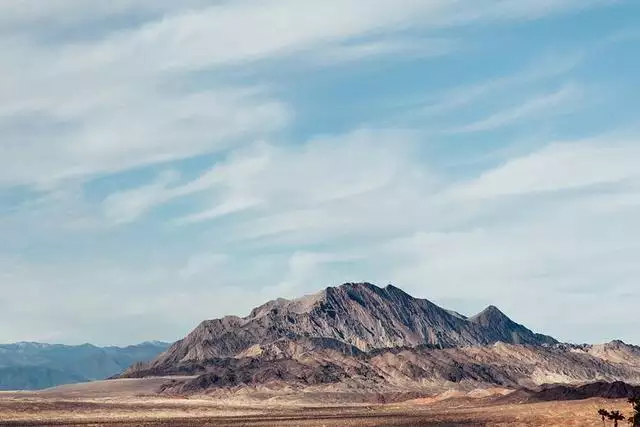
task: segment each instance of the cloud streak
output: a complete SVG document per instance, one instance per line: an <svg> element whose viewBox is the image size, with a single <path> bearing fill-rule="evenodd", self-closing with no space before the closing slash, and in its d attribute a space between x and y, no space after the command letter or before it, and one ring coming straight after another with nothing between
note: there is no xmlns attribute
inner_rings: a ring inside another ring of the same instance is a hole
<svg viewBox="0 0 640 427"><path fill-rule="evenodd" d="M314 3L285 0L225 2L213 5L198 1L188 2L183 10L168 2L133 2L124 0L94 7L72 0L68 0L41 7L29 2L2 6L6 19L1 20L3 81L0 86L3 105L0 109L0 130L5 137L1 164L0 185L39 184L43 181L113 172L220 150L236 145L247 139L265 137L285 126L292 115L289 107L269 93L255 93L251 84L228 84L214 77L209 85L193 93L181 88L189 73L199 71L220 72L252 62L318 55L325 51L324 60L341 61L415 49L418 41L423 49L430 50L428 32L475 22L514 20L566 12L578 6L576 2L535 3L517 0L505 8L502 2L484 0L471 6L435 0L427 1L403 0L399 2L349 0ZM93 22L106 22L132 13L134 25L82 39L58 37L45 41L46 35L57 31L45 25L43 37L27 37L19 29L32 27L46 16L62 29ZM436 41L434 51L442 51L443 41ZM414 39L408 30L419 32L420 38ZM594 1L581 3L581 7L599 4ZM400 34L405 38L388 39Z"/></svg>
<svg viewBox="0 0 640 427"><path fill-rule="evenodd" d="M580 89L574 86L566 86L555 92L539 95L526 100L522 103L494 113L488 117L460 127L452 131L455 132L467 133L472 132L483 132L512 125L522 121L529 121L538 120L542 118L562 114L571 111L577 107L581 97L581 93Z"/></svg>

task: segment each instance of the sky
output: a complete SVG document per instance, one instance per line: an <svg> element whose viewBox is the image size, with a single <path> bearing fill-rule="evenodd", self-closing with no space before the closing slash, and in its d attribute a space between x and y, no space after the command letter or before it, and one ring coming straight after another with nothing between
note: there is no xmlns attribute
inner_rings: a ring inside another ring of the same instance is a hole
<svg viewBox="0 0 640 427"><path fill-rule="evenodd" d="M33 341L124 345L149 340L177 341L204 319L247 314L251 308L275 297L297 297L346 282L392 283L413 295L471 316L491 303L530 328L565 341L599 343L619 338L640 345L640 83L640 2L629 0L182 0L109 0L0 1L0 342Z"/></svg>

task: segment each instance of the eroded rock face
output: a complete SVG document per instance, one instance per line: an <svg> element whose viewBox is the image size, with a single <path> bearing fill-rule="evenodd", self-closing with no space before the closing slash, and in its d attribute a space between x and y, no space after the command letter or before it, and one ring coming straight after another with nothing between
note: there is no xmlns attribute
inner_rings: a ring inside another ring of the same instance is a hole
<svg viewBox="0 0 640 427"><path fill-rule="evenodd" d="M363 351L393 347L413 347L421 345L429 345L444 348L471 345L485 345L500 342L540 345L557 343L553 338L537 334L512 321L497 309L493 307L469 319L444 309L426 300L414 298L401 290L390 285L384 288L366 283L349 283L335 288L330 287L316 294L293 300L277 299L256 308L245 319L233 316L203 322L183 340L179 341L154 362L157 366L174 364L179 362L204 360L212 358L237 357L257 345L269 344L284 338L295 339L302 337L335 339Z"/></svg>
<svg viewBox="0 0 640 427"><path fill-rule="evenodd" d="M234 317L205 321L186 337L150 363L133 367L123 375L129 377L177 375L197 375L196 379L173 381L162 390L171 393L195 393L246 387L328 387L343 392L351 390L378 390L385 393L416 391L435 388L488 386L493 385L510 388L533 387L548 383L580 384L600 380L640 384L640 349L620 342L598 346L558 344L553 338L535 333L511 320L493 305L475 316L469 317L445 310L426 300L417 299L392 286L382 288L366 283L350 283L295 300L277 299L256 308L245 318Z"/></svg>
<svg viewBox="0 0 640 427"><path fill-rule="evenodd" d="M404 392L438 392L454 388L469 389L496 386L513 389L525 388L533 391L548 383L572 385L566 387L542 388L536 398L542 399L546 396L596 396L606 397L620 388L610 389L605 386L580 389L579 385L599 380L604 384L623 380L632 384L640 384L640 370L635 363L626 364L608 361L585 352L575 352L571 348L559 346L538 346L498 344L488 346L438 349L420 347L387 349L367 353L337 344L308 339L292 341L285 339L264 347L261 355L241 358L218 358L200 362L183 362L173 367L134 372L130 376L197 375L197 378L172 382L162 389L166 392L182 394L215 392L222 389L295 387L300 388L319 387L330 388L333 392L374 391L383 393ZM527 398L535 395L527 392Z"/></svg>

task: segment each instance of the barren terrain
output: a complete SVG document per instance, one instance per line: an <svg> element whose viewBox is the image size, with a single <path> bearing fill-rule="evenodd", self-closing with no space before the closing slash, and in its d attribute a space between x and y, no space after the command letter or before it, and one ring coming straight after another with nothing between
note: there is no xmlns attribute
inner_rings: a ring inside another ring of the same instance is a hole
<svg viewBox="0 0 640 427"><path fill-rule="evenodd" d="M244 401L239 398L225 401L208 397L161 397L152 394L152 390L164 379L123 380L62 387L42 392L0 393L0 426L99 425L122 426L304 426L312 427L363 426L392 426L396 427L461 425L476 426L600 426L601 422L596 413L598 408L629 410L625 400L610 400L592 399L583 401L518 404L499 397L500 393L488 397L472 398L452 394L452 398L433 399L429 398L389 404L360 404L338 405L331 403L302 404L284 400Z"/></svg>

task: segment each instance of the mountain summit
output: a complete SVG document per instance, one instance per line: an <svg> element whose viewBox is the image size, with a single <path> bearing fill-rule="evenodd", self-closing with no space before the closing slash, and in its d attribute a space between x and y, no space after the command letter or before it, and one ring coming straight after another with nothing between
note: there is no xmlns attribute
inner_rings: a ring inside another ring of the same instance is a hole
<svg viewBox="0 0 640 427"><path fill-rule="evenodd" d="M478 314L468 319L469 321L485 328L488 334L487 337L492 342L501 342L517 344L553 344L558 342L545 335L537 334L532 335L531 331L525 327L514 322L496 307L491 305Z"/></svg>
<svg viewBox="0 0 640 427"><path fill-rule="evenodd" d="M398 288L391 285L381 288L369 283L347 283L337 287L329 287L315 294L292 300L282 299L274 300L252 310L249 316L243 318L232 316L202 322L193 332L175 344L152 363L155 367L175 365L187 362L200 362L216 358L234 358L246 356L276 342L308 340L324 340L322 345L345 346L355 351L365 352L387 348L428 346L438 348L448 348L499 343L542 345L558 343L553 338L535 333L511 320L496 308L492 307L471 318L444 309L427 300L415 298Z"/></svg>

